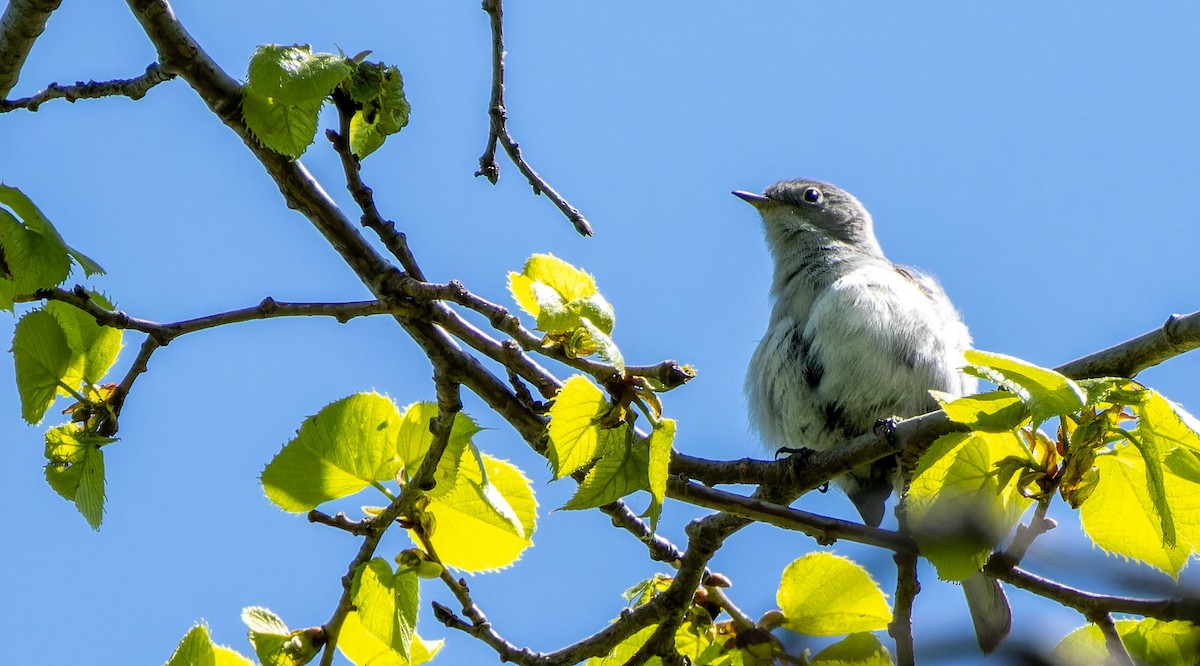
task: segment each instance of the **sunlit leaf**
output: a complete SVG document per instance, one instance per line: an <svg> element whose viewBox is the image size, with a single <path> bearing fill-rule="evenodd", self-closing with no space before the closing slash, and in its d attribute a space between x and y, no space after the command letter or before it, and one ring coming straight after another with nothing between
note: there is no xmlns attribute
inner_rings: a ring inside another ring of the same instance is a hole
<svg viewBox="0 0 1200 666"><path fill-rule="evenodd" d="M444 640L424 641L415 633L411 644L409 659L406 659L367 631L363 626L357 612L351 612L346 616L339 634L337 647L355 666L420 666L432 660L443 646Z"/></svg>
<svg viewBox="0 0 1200 666"><path fill-rule="evenodd" d="M349 140L352 151L360 159L364 158L382 145L387 137L400 131L408 122L411 109L404 92L403 79L397 68L379 63L359 63L352 76L350 84L351 96L362 106L351 119Z"/></svg>
<svg viewBox="0 0 1200 666"><path fill-rule="evenodd" d="M658 625L650 625L636 632L617 645L610 653L602 657L592 657L587 660L586 666L624 666L646 642L656 630ZM649 666L662 666L662 661L660 657L655 656L649 658L645 663Z"/></svg>
<svg viewBox="0 0 1200 666"><path fill-rule="evenodd" d="M313 53L309 45L284 46L278 45L264 45L257 48L251 59L248 71L248 85L254 88L259 95L287 105L305 105L315 102L320 103L338 85L354 72L354 66L344 57L328 53Z"/></svg>
<svg viewBox="0 0 1200 666"><path fill-rule="evenodd" d="M973 430L988 432L1004 432L1013 430L1027 423L1029 419L1028 409L1020 397L1009 391L997 391L962 397L938 391L930 391L931 395L936 399L951 420L967 426Z"/></svg>
<svg viewBox="0 0 1200 666"><path fill-rule="evenodd" d="M285 510L293 512L308 511L326 501L353 494L374 481L387 481L395 477L402 463L396 446L401 417L390 400L375 393L359 393L332 403L304 421L297 436L287 443L263 471L261 481L269 499Z"/></svg>
<svg viewBox="0 0 1200 666"><path fill-rule="evenodd" d="M58 321L72 352L71 367L64 380L67 385L77 389L83 382L98 383L113 365L122 347L123 332L119 329L99 325L93 317L82 310L63 302L53 301L46 304L45 311L51 313ZM111 304L99 294L91 293L91 299L105 309L111 309Z"/></svg>
<svg viewBox="0 0 1200 666"><path fill-rule="evenodd" d="M248 84L242 89L242 108L245 121L255 136L264 146L289 157L299 158L314 141L320 112L323 102L319 100L297 104L287 104L260 94Z"/></svg>
<svg viewBox="0 0 1200 666"><path fill-rule="evenodd" d="M992 382L1011 391L1022 398L1031 410L1033 426L1037 427L1050 417L1077 412L1083 407L1086 395L1077 383L1054 370L1046 369L1006 355L989 353L976 350L966 350L965 357L970 364L965 371Z"/></svg>
<svg viewBox="0 0 1200 666"><path fill-rule="evenodd" d="M938 439L920 460L911 485L904 499L910 526L923 554L933 563L942 579L956 581L964 580L979 570L986 562L992 550L1012 528L1032 502L1021 494L1018 483L1011 476L1002 488L996 465L1007 458L1024 458L1029 456L1015 433L951 433Z"/></svg>
<svg viewBox="0 0 1200 666"><path fill-rule="evenodd" d="M610 407L603 393L583 375L576 375L567 379L558 393L549 411L549 446L548 455L554 479L562 478L588 464L599 455L602 429L595 423Z"/></svg>
<svg viewBox="0 0 1200 666"><path fill-rule="evenodd" d="M492 501L485 497L482 475L476 464L465 464L460 467L460 478L450 493L430 500L427 511L435 520L436 529L429 537L443 565L472 573L500 569L511 565L531 543L536 526L536 503L531 486L519 469L509 463L483 455L488 482L503 498L520 522L523 534L515 533L504 517L498 515Z"/></svg>
<svg viewBox="0 0 1200 666"><path fill-rule="evenodd" d="M45 456L48 461L44 471L48 484L63 498L73 502L92 528L98 530L102 520L105 498L105 471L102 447L115 440L83 430L72 423L49 429L45 436Z"/></svg>
<svg viewBox="0 0 1200 666"><path fill-rule="evenodd" d="M656 530L667 488L668 471L673 443L676 434L677 422L672 419L662 419L653 429L648 442L649 454L647 474L649 491L652 499L647 513L652 531Z"/></svg>
<svg viewBox="0 0 1200 666"><path fill-rule="evenodd" d="M419 602L419 580L415 571L394 572L389 562L383 558L376 558L359 567L352 589L352 598L363 629L407 660L411 658L410 649L414 638Z"/></svg>
<svg viewBox="0 0 1200 666"><path fill-rule="evenodd" d="M22 405L22 416L28 423L37 424L58 395L59 384L71 367L72 351L60 324L52 314L44 310L35 310L22 317L15 327L12 351L14 357L16 382Z"/></svg>
<svg viewBox="0 0 1200 666"><path fill-rule="evenodd" d="M574 495L562 509L567 510L581 510L602 506L640 490L648 489L649 441L633 442L629 427L624 425L618 428L601 430L601 437L603 456L589 471Z"/></svg>
<svg viewBox="0 0 1200 666"><path fill-rule="evenodd" d="M786 617L785 628L808 635L823 636L837 635L882 629L891 621L891 614L884 594L863 567L847 559L824 551L808 554L792 562L784 571L777 595L777 603Z"/></svg>
<svg viewBox="0 0 1200 666"><path fill-rule="evenodd" d="M1130 656L1140 664L1158 665L1177 664L1195 664L1200 656L1200 628L1184 621L1164 621L1148 618L1143 620L1120 620L1115 623L1117 631ZM1089 624L1070 633L1060 642L1051 655L1054 664L1062 666L1118 666L1122 662L1113 657L1107 648L1105 639L1099 627L1094 624Z"/></svg>
<svg viewBox="0 0 1200 666"><path fill-rule="evenodd" d="M194 625L181 641L165 666L253 666L253 662L227 647L217 645L213 643L209 635L207 627L203 625Z"/></svg>
<svg viewBox="0 0 1200 666"><path fill-rule="evenodd" d="M894 663L891 654L875 635L868 633L854 633L822 650L814 656L809 663L825 666L890 666Z"/></svg>

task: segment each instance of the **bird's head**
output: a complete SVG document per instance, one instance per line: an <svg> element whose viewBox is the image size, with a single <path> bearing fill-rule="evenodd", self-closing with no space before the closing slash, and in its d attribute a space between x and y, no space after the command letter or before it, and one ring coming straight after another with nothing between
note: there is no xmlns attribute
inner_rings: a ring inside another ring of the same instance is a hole
<svg viewBox="0 0 1200 666"><path fill-rule="evenodd" d="M773 250L787 251L790 246L799 246L830 241L839 242L868 254L883 256L874 234L871 215L855 197L834 185L814 180L798 179L778 182L768 187L761 195L743 191L734 191L733 194L753 205L760 213L766 227L767 239Z"/></svg>

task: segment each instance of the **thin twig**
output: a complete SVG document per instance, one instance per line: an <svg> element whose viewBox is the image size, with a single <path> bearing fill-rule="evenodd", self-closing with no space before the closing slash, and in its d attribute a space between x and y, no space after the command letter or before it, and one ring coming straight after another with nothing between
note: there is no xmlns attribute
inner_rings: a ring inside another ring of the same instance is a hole
<svg viewBox="0 0 1200 666"><path fill-rule="evenodd" d="M499 177L499 167L495 160L496 144L500 143L512 161L527 179L536 194L545 194L572 223L580 235L591 236L593 232L590 225L583 215L571 205L538 174L522 157L520 146L512 137L507 127L507 115L505 104L503 12L502 0L483 0L482 9L489 14L492 37L492 85L489 106L490 129L486 148L479 161L481 167L474 175L486 177L494 185Z"/></svg>
<svg viewBox="0 0 1200 666"><path fill-rule="evenodd" d="M175 78L175 74L167 72L157 63L150 63L144 74L128 79L117 79L99 82L91 80L85 82L79 81L72 85L62 86L55 82L32 96L11 100L0 99L0 114L23 108L35 113L42 103L54 99L64 99L72 103L80 99L92 99L117 96L138 100L145 96L149 90L159 84Z"/></svg>
<svg viewBox="0 0 1200 666"><path fill-rule="evenodd" d="M912 623L912 612L915 599L920 590L920 586L917 575L917 556L913 553L898 553L893 556L897 571L897 582L893 608L893 619L888 626L888 632L896 642L897 654L897 665L902 666L911 666L915 663L914 658Z"/></svg>
<svg viewBox="0 0 1200 666"><path fill-rule="evenodd" d="M1112 376L1132 378L1142 371L1169 359L1200 347L1200 310L1186 315L1173 315L1159 328L1109 348L1058 366L1056 370L1072 378L1082 378Z"/></svg>
<svg viewBox="0 0 1200 666"><path fill-rule="evenodd" d="M1133 660L1122 640L1110 614L1105 613L1098 617L1094 621L1104 637L1106 647L1112 660L1120 666L1133 666Z"/></svg>

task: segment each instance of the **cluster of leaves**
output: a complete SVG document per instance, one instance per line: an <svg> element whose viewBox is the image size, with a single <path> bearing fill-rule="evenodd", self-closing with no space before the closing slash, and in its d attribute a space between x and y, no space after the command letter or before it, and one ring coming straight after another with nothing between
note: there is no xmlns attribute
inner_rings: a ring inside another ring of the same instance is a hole
<svg viewBox="0 0 1200 666"><path fill-rule="evenodd" d="M781 643L770 631L780 627L809 636L846 636L814 656L804 655L803 664L854 664L862 666L887 666L892 663L890 653L871 632L885 628L892 617L884 593L863 568L847 559L828 552L816 552L799 557L784 569L776 598L778 609L766 612L753 626L739 627L733 620L715 621L721 610L712 602L709 588L700 588L675 635L676 650L698 666L747 666L776 663L776 658L794 662L796 657L787 655ZM651 637L658 625L650 625L629 637L607 655L589 660L587 666L616 666L626 663ZM632 608L646 603L667 589L673 579L659 574L627 590L625 596ZM647 664L661 664L661 658L653 657Z"/></svg>
<svg viewBox="0 0 1200 666"><path fill-rule="evenodd" d="M640 377L626 376L608 386L613 402L585 376L576 375L566 380L549 411L549 446L547 452L554 480L588 468L577 492L563 509L586 509L602 506L640 490L648 491L652 499L645 513L655 530L666 493L669 461L677 426L675 419L662 418L662 404L655 392L666 389ZM518 305L536 319L536 329L545 333L544 345L558 345L569 356L597 355L624 375L624 359L611 336L615 323L615 314L589 274L550 254L535 254L527 260L522 273L509 273L509 289ZM635 404L653 426L648 437L634 429Z"/></svg>
<svg viewBox="0 0 1200 666"><path fill-rule="evenodd" d="M397 133L408 123L410 107L405 97L402 76L395 66L365 62L368 51L349 58L341 54L313 53L309 46L264 45L258 48L250 62L247 81L242 90L243 116L249 128L264 146L293 158L299 158L313 142L317 131L319 113L327 100L336 97L354 109L349 126L349 145L354 154L361 160L380 147L388 136Z"/></svg>
<svg viewBox="0 0 1200 666"><path fill-rule="evenodd" d="M914 537L943 580L962 581L979 571L1033 503L1049 503L1056 494L1079 512L1084 531L1102 550L1146 563L1174 577L1200 548L1200 494L1200 422L1157 392L1128 379L1108 378L1074 381L1056 372L1002 355L969 351L967 371L997 384L1001 390L960 398L936 394L949 418L972 429L940 437L919 461L904 502ZM1098 633L1073 634L1059 649L1074 652L1090 636L1104 645ZM1138 632L1177 631L1175 625L1148 620L1129 630ZM1058 420L1057 437L1052 439L1039 428L1052 419Z"/></svg>
<svg viewBox="0 0 1200 666"><path fill-rule="evenodd" d="M15 329L12 347L16 380L24 420L37 425L60 396L72 397L77 401L63 413L71 413L72 421L52 428L45 433L46 478L52 489L73 503L92 527L98 529L102 519L104 499L104 466L102 446L112 442L117 426L110 401L116 386L99 383L115 362L122 345L122 331L99 325L94 317L65 302L50 302L43 308L33 310L22 316ZM0 184L0 229L0 308L12 311L15 298L61 285L69 277L73 260L89 277L104 272L98 264L67 245L47 218L29 198L17 189ZM86 294L95 305L110 310L113 305L99 293Z"/></svg>

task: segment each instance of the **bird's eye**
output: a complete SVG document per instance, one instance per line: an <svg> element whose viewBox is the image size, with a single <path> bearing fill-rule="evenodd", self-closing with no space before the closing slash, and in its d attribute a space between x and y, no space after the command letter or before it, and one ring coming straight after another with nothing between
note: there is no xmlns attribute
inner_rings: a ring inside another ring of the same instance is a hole
<svg viewBox="0 0 1200 666"><path fill-rule="evenodd" d="M821 191L814 187L809 187L804 190L802 194L803 200L810 203L819 203L822 199L823 195Z"/></svg>

